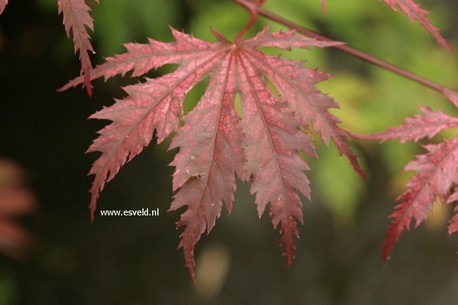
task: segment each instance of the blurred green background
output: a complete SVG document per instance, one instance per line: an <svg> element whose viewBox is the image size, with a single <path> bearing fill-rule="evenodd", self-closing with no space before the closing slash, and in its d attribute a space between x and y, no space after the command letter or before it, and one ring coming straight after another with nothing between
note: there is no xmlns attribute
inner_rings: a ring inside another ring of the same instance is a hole
<svg viewBox="0 0 458 305"><path fill-rule="evenodd" d="M297 242L296 259L292 267L286 268L281 253L278 233L273 230L267 213L259 220L248 185L239 184L232 214L224 213L211 234L202 238L197 247L197 283L193 284L185 268L181 250L177 251L179 232L174 228L180 214L167 212L172 196L171 181L173 152L167 152L167 143L151 146L121 170L120 174L104 188L98 204L99 209L160 208L161 216L154 218L135 217L123 218L98 217L90 224L87 206L92 177L86 175L98 154L83 154L105 122L86 119L92 113L124 96L119 87L128 84L128 79L115 78L107 83L95 81L95 95L91 99L80 88L57 94L56 89L79 73L79 63L71 41L66 38L55 0L13 0L0 18L0 158L13 161L25 171L24 185L34 194L37 202L36 213L19 219L35 241L22 259L0 256L0 305L45 305L260 304L375 305L379 304L452 305L458 298L457 236L447 236L446 228L450 207L439 209L421 227L402 236L387 264L381 264L380 253L389 216L411 173L401 173L404 165L423 149L417 144L399 145L398 140L383 144L354 142L368 177L364 183L353 173L346 159L339 158L336 149L318 143L320 160L310 160L314 203L304 202L304 225L299 227L301 236ZM412 26L406 16L392 12L382 1L353 0L328 2L328 11L323 14L318 0L268 0L265 7L284 17L450 87L457 88L458 61L456 54L448 54L416 23ZM401 123L404 117L418 113L418 103L456 115L456 110L435 92L334 50L280 52L289 58L307 59L306 65L334 75L319 87L339 102L342 108L332 112L343 121L342 126L352 131L365 134ZM92 40L97 53L92 56L94 63L101 63L104 57L123 52L122 42L146 42L146 37L171 41L169 25L203 39L214 40L209 27L214 27L229 38L234 38L248 19L246 11L228 0L109 0L94 6L95 32ZM451 0L421 1L423 7L432 10L430 17L454 47L458 47L457 2ZM251 34L269 22L260 17ZM269 21L271 31L285 28Z"/></svg>

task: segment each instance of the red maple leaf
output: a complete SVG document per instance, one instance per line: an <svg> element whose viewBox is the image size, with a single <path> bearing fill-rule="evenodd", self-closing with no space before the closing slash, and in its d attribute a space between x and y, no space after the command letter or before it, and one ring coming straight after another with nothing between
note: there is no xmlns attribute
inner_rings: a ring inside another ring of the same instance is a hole
<svg viewBox="0 0 458 305"><path fill-rule="evenodd" d="M70 37L70 31L73 38L74 44L74 49L75 53L79 53L79 57L81 62L81 73L84 77L84 85L86 88L89 95L92 95L92 89L90 72L92 68L91 61L88 52L94 52L93 48L90 42L90 37L86 28L88 28L92 31L94 30L93 21L90 15L90 9L84 0L58 0L58 8L59 14L63 13L63 22L68 37ZM99 0L94 0L98 3L99 3ZM0 4L0 10L1 8L1 2Z"/></svg>
<svg viewBox="0 0 458 305"><path fill-rule="evenodd" d="M346 140L346 134L337 127L338 120L327 109L339 107L333 100L316 89L315 84L326 79L326 75L315 70L303 68L302 62L282 59L264 54L257 49L261 47L275 47L285 49L333 46L337 42L326 42L295 35L293 31L272 33L265 28L252 39L230 42L214 30L218 43L205 42L172 29L175 42L165 43L150 39L147 44L127 43L127 52L110 58L91 72L91 78L110 77L131 71L134 77L164 65L173 63L181 65L175 72L125 88L128 97L94 114L91 118L106 119L114 121L100 132L100 137L94 141L88 151L99 151L103 154L94 164L90 173L95 175L90 206L93 215L96 208L96 200L106 181L111 180L125 163L137 155L151 140L155 130L159 144L173 131L177 132L169 148L180 148L172 163L176 168L173 179L174 198L170 210L188 207L176 225L184 228L179 246L183 249L187 265L192 275L194 262L193 250L204 231L210 232L221 213L223 201L230 213L234 196L236 178L252 183L251 192L256 194L257 209L260 216L270 202L270 214L274 227L280 226L281 238L288 266L294 258L294 239L298 234L296 221L302 222L301 202L298 192L310 199L309 181L303 172L310 168L299 155L299 150L310 156L316 156L312 140L303 130L311 125L327 144L332 138L342 154L346 155L358 173L363 174ZM206 91L195 108L183 117L182 103L188 91L208 76L209 82ZM61 88L65 89L84 82L81 76ZM233 104L236 97L240 98L242 107L240 115ZM279 97L275 95L267 83L266 78L277 88Z"/></svg>
<svg viewBox="0 0 458 305"><path fill-rule="evenodd" d="M443 38L439 31L439 29L435 27L427 17L428 11L424 10L416 3L412 0L384 0L393 10L397 12L399 8L407 15L412 22L415 20L419 22L436 40L438 44L442 46L451 53L451 48L447 41Z"/></svg>
<svg viewBox="0 0 458 305"><path fill-rule="evenodd" d="M382 254L383 260L387 259L393 246L404 229L409 229L411 222L415 218L415 227L419 226L425 219L427 214L432 208L437 198L443 204L454 202L458 199L457 185L458 181L457 171L458 167L458 136L450 140L444 139L442 143L425 145L426 153L418 156L416 160L410 161L403 170L408 171L413 171L417 172L406 184L407 191L398 198L401 203L396 207L396 211L390 216L393 220L387 231ZM431 138L447 128L458 128L458 118L451 117L440 111L434 112L426 107L420 107L422 114L406 119L404 124L394 128L390 128L383 132L372 135L370 138L384 141L397 138L403 143L407 141L417 141L426 137ZM449 230L450 234L458 230L458 209L454 209L456 214L450 222ZM454 94L450 91L445 94L455 103Z"/></svg>

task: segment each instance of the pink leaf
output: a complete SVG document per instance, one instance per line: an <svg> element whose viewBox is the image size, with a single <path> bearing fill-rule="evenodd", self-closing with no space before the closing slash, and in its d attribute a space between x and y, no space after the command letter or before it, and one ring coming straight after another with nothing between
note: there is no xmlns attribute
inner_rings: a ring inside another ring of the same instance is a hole
<svg viewBox="0 0 458 305"><path fill-rule="evenodd" d="M8 3L8 0L0 0L0 14L2 14L5 8Z"/></svg>
<svg viewBox="0 0 458 305"><path fill-rule="evenodd" d="M425 218L427 213L433 206L436 196L443 202L445 202L452 186L458 183L457 171L458 167L458 137L440 144L426 145L427 153L418 156L417 160L409 162L405 169L406 171L411 170L418 172L406 185L408 190L397 199L402 202L396 207L396 211L390 216L394 219L387 232L382 257L387 259L392 248L398 239L404 229L409 229L411 220L415 218L415 226L418 226ZM449 230L452 231L456 228L456 216Z"/></svg>
<svg viewBox="0 0 458 305"><path fill-rule="evenodd" d="M176 225L183 228L179 247L183 249L187 266L193 277L194 248L204 231L210 232L221 213L223 201L230 213L234 197L236 176L251 183L251 191L255 194L259 216L270 202L270 214L274 227L280 226L281 238L288 266L294 257L294 239L298 234L296 221L302 222L301 203L298 192L311 199L309 181L303 172L309 169L307 164L299 155L300 151L315 157L316 153L310 137L303 131L311 122L327 143L332 137L341 153L348 156L358 170L356 158L345 141L345 134L335 124L339 121L328 112L328 108L337 107L336 103L319 92L314 85L328 77L313 70L303 68L301 62L284 60L266 55L255 49L261 47L275 47L283 49L333 46L340 43L322 41L295 35L293 31L270 34L266 28L252 39L231 43L222 35L214 30L218 42L212 43L202 41L172 29L176 42L164 43L151 40L146 44L126 44L127 52L110 58L92 71L91 79L102 77L107 78L132 71L132 75L137 76L166 64L180 64L177 70L164 76L126 87L128 97L96 113L92 118L112 120L111 124L104 128L89 150L103 152L89 173L95 175L90 206L93 216L97 198L105 183L113 178L124 164L138 154L151 140L155 130L160 143L173 131L177 133L169 148L180 148L172 164L176 168L173 178L174 199L170 211L186 208ZM205 78L209 79L208 87L196 107L183 117L182 112L183 101L188 92ZM280 93L277 99L266 82L269 78ZM78 77L61 89L84 83L83 77ZM241 113L236 112L233 101L240 97Z"/></svg>
<svg viewBox="0 0 458 305"><path fill-rule="evenodd" d="M94 52L93 48L90 42L90 38L88 33L86 27L92 31L94 30L93 21L90 15L90 9L87 5L84 0L58 0L58 8L59 14L63 13L63 21L66 31L68 37L70 37L70 32L73 37L75 53L79 52L79 55L82 67L81 68L81 74L84 79L84 85L86 88L89 95L92 95L92 89L90 71L92 67L91 61L88 52ZM97 4L98 0L96 0Z"/></svg>
<svg viewBox="0 0 458 305"><path fill-rule="evenodd" d="M399 7L408 17L412 21L417 20L436 40L438 44L444 47L447 51L451 52L451 48L447 41L440 35L439 29L434 26L427 17L428 11L421 9L419 5L412 0L384 0L393 10L397 12Z"/></svg>
<svg viewBox="0 0 458 305"><path fill-rule="evenodd" d="M399 138L402 144L408 141L417 141L425 137L431 138L447 128L454 128L458 127L458 118L452 117L449 116L440 111L435 112L427 107L419 106L422 113L421 115L416 115L412 118L406 118L404 124L394 128L389 128L385 131L371 135L370 138L385 141L391 139Z"/></svg>

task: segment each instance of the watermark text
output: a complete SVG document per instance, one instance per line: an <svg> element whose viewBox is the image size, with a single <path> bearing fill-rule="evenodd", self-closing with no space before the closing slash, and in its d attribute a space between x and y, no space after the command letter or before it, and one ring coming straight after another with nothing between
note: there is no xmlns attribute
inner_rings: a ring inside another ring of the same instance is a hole
<svg viewBox="0 0 458 305"><path fill-rule="evenodd" d="M106 217L155 217L160 215L160 211L159 208L153 209L145 208L140 209L118 210L100 210L100 215Z"/></svg>

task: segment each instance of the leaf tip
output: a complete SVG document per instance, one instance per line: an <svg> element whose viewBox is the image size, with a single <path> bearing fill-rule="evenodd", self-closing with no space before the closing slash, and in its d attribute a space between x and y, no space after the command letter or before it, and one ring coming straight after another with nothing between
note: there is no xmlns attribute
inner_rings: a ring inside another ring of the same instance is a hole
<svg viewBox="0 0 458 305"><path fill-rule="evenodd" d="M211 31L215 37L219 42L230 43L230 41L223 35L215 29L216 28L210 27Z"/></svg>
<svg viewBox="0 0 458 305"><path fill-rule="evenodd" d="M366 176L364 171L360 165L358 161L358 157L354 154L347 154L347 158L348 158L354 170L358 175L361 179L361 180L365 181L366 180Z"/></svg>
<svg viewBox="0 0 458 305"><path fill-rule="evenodd" d="M386 232L386 236L383 245L382 256L382 260L385 264L390 258L390 254L393 248L404 228L404 224L400 223L400 222L396 220L390 224ZM390 217L396 217L395 213ZM406 228L409 229L408 222Z"/></svg>
<svg viewBox="0 0 458 305"><path fill-rule="evenodd" d="M88 207L90 210L90 222L93 223L95 219L96 204L97 196L98 195L93 194L91 200L91 201Z"/></svg>
<svg viewBox="0 0 458 305"><path fill-rule="evenodd" d="M187 251L187 250L183 248L184 255L185 257L185 261L186 265L185 265L188 269L190 276L193 282L195 283L195 275L194 268L195 264L194 255L193 251Z"/></svg>

